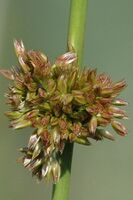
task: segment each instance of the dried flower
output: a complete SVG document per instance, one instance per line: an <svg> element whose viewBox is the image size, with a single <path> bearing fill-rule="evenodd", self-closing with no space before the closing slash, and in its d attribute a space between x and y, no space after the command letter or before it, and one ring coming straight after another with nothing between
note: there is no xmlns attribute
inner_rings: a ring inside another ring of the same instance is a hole
<svg viewBox="0 0 133 200"><path fill-rule="evenodd" d="M55 184L59 180L61 172L60 162L60 158L65 147L66 142L75 142L86 145L91 145L89 138L96 140L102 140L104 137L110 140L114 140L114 136L104 128L111 124L113 128L118 134L123 136L127 134L127 131L124 125L114 119L127 119L127 115L125 111L115 106L126 106L128 102L117 98L118 94L127 86L124 80L114 83L107 75L103 74L98 75L95 69L88 69L80 71L77 66L77 55L73 52L68 52L57 58L54 65L51 65L46 55L35 51L27 51L24 46L22 41L18 41L14 40L14 45L17 57L20 64L20 68L13 68L10 70L0 69L0 73L9 79L13 81L13 86L10 86L7 95L7 103L11 105L11 111L6 112L7 117L11 120L10 126L16 129L23 128L29 126L36 128L29 140L28 145L20 150L24 155L21 162L23 163L24 167L30 170L33 176L37 176L38 180L44 179L48 180L52 178Z"/></svg>

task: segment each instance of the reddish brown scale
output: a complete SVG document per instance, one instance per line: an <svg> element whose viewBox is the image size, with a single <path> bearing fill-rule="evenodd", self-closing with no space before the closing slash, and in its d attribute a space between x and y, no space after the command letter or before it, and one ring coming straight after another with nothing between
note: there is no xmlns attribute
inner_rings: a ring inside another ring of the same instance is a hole
<svg viewBox="0 0 133 200"><path fill-rule="evenodd" d="M67 128L67 122L65 120L61 119L59 119L58 124L59 122L59 127L64 130L68 129Z"/></svg>
<svg viewBox="0 0 133 200"><path fill-rule="evenodd" d="M49 115L48 117L43 117L41 120L41 122L42 126L45 126L49 124L50 119Z"/></svg>
<svg viewBox="0 0 133 200"><path fill-rule="evenodd" d="M72 129L73 133L78 136L80 134L81 128L81 124L79 123L74 123Z"/></svg>
<svg viewBox="0 0 133 200"><path fill-rule="evenodd" d="M42 132L41 136L45 145L46 145L46 147L50 145L50 142L51 138L50 133L46 130Z"/></svg>

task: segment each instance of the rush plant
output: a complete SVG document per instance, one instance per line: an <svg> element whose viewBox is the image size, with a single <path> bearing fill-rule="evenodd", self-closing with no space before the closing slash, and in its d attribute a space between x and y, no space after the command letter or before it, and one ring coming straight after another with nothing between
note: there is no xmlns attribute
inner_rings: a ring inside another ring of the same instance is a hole
<svg viewBox="0 0 133 200"><path fill-rule="evenodd" d="M9 70L5 69L0 69L0 73L13 82L12 86L10 86L6 95L8 104L10 105L10 111L5 113L10 120L10 127L17 129L25 128L29 126L34 128L34 132L32 133L26 146L20 149L23 154L21 161L25 168L31 171L32 175L37 177L38 180L52 180L55 185L53 191L53 200L68 199L68 190L73 144L74 142L85 145L91 145L90 139L99 140L106 138L110 140L114 140L114 135L107 130L109 124L119 135L124 136L128 133L126 127L117 119L127 119L127 113L119 107L126 106L127 102L117 97L126 86L126 82L122 80L118 82L113 82L109 76L103 73L102 74L98 74L96 69L82 69L81 64L81 60L84 32L85 17L87 5L87 0L82 4L82 0L74 0L71 5L70 26L68 40L68 51L56 59L55 63L51 63L46 55L41 52L30 50L26 50L22 41L15 40L14 43L15 51L20 65ZM83 30L80 30L80 26L83 26Z"/></svg>

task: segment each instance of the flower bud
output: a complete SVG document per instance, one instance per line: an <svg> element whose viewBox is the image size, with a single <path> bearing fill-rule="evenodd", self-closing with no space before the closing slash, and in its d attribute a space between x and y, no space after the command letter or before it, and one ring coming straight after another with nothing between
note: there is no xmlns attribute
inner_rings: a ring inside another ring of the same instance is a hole
<svg viewBox="0 0 133 200"><path fill-rule="evenodd" d="M127 106L128 104L125 100L121 99L115 99L112 103L113 105L120 106Z"/></svg>
<svg viewBox="0 0 133 200"><path fill-rule="evenodd" d="M28 51L28 56L30 60L31 63L36 70L37 68L41 70L44 69L41 67L45 67L46 63L48 62L48 58L43 54L40 52L38 52L31 50L32 51Z"/></svg>
<svg viewBox="0 0 133 200"><path fill-rule="evenodd" d="M114 120L112 120L111 124L113 128L119 135L123 136L127 135L127 131L126 127L119 122Z"/></svg>
<svg viewBox="0 0 133 200"><path fill-rule="evenodd" d="M14 120L19 118L24 114L18 111L7 111L9 112L5 112L5 115L10 119Z"/></svg>
<svg viewBox="0 0 133 200"><path fill-rule="evenodd" d="M1 69L0 70L0 74L4 76L6 78L10 80L14 80L14 75L12 71L11 70Z"/></svg>
<svg viewBox="0 0 133 200"><path fill-rule="evenodd" d="M59 128L58 127L54 127L51 131L52 137L53 138L53 142L58 144L60 141L60 137Z"/></svg>
<svg viewBox="0 0 133 200"><path fill-rule="evenodd" d="M73 87L76 81L77 77L77 70L70 72L70 74L68 80L68 90L70 91Z"/></svg>
<svg viewBox="0 0 133 200"><path fill-rule="evenodd" d="M56 63L57 66L63 66L68 65L76 61L77 60L77 56L76 53L72 52L68 52L64 54L57 58Z"/></svg>
<svg viewBox="0 0 133 200"><path fill-rule="evenodd" d="M31 135L30 140L29 138L28 148L31 149L35 148L36 143L37 145L38 139L40 139L39 136L38 138L36 134L32 134L34 135Z"/></svg>
<svg viewBox="0 0 133 200"><path fill-rule="evenodd" d="M98 125L102 126L106 126L110 123L110 119L106 119L102 117L99 117L98 115L97 120Z"/></svg>
<svg viewBox="0 0 133 200"><path fill-rule="evenodd" d="M122 110L119 108L112 106L110 106L109 111L112 115L113 117L121 119L128 119L127 116L126 111Z"/></svg>
<svg viewBox="0 0 133 200"><path fill-rule="evenodd" d="M77 90L73 90L72 93L75 101L80 104L85 104L86 102L86 98L85 100L84 93L81 91Z"/></svg>
<svg viewBox="0 0 133 200"><path fill-rule="evenodd" d="M23 57L25 56L19 56L18 59L24 73L28 73L30 70L30 69L27 63L26 62L26 58Z"/></svg>
<svg viewBox="0 0 133 200"><path fill-rule="evenodd" d="M32 159L25 158L23 162L24 167L26 167L30 164L31 160Z"/></svg>
<svg viewBox="0 0 133 200"><path fill-rule="evenodd" d="M91 144L87 137L76 137L75 142L83 145L88 145L86 146L90 145L91 145Z"/></svg>
<svg viewBox="0 0 133 200"><path fill-rule="evenodd" d="M56 85L55 81L51 79L51 80L48 81L48 85L47 88L48 94L49 96L53 95L56 89Z"/></svg>
<svg viewBox="0 0 133 200"><path fill-rule="evenodd" d="M38 142L35 147L34 152L33 150L32 160L34 160L37 156L38 158L38 156L41 152L41 144Z"/></svg>
<svg viewBox="0 0 133 200"><path fill-rule="evenodd" d="M57 82L57 86L58 90L62 93L66 93L67 91L67 81L64 76L65 75L61 75L58 79Z"/></svg>
<svg viewBox="0 0 133 200"><path fill-rule="evenodd" d="M23 42L21 41L14 40L14 46L17 57L20 56L24 55L25 49Z"/></svg>
<svg viewBox="0 0 133 200"><path fill-rule="evenodd" d="M103 129L97 129L96 133L99 135L101 135L103 137L113 141L115 140L113 135L108 131Z"/></svg>
<svg viewBox="0 0 133 200"><path fill-rule="evenodd" d="M111 88L102 88L100 92L100 95L103 97L107 97L111 96L112 92L113 94L113 89Z"/></svg>
<svg viewBox="0 0 133 200"><path fill-rule="evenodd" d="M113 85L113 89L114 93L118 93L126 87L127 85L125 81L126 80L122 80L118 82Z"/></svg>
<svg viewBox="0 0 133 200"><path fill-rule="evenodd" d="M43 165L42 170L42 177L45 178L48 172L51 171L51 166L49 165Z"/></svg>
<svg viewBox="0 0 133 200"><path fill-rule="evenodd" d="M71 94L65 94L64 96L63 94L62 101L64 105L68 105L70 102L71 104L71 102L73 99L73 95Z"/></svg>
<svg viewBox="0 0 133 200"><path fill-rule="evenodd" d="M59 163L56 161L54 161L51 165L52 169L51 169L54 183L57 183L59 180L61 172L61 169Z"/></svg>
<svg viewBox="0 0 133 200"><path fill-rule="evenodd" d="M90 120L88 127L89 127L89 131L94 134L96 130L97 126L97 120L96 116L92 116L92 118Z"/></svg>
<svg viewBox="0 0 133 200"><path fill-rule="evenodd" d="M11 122L10 126L15 129L20 129L31 125L32 124L30 120L26 120L22 117L18 119Z"/></svg>

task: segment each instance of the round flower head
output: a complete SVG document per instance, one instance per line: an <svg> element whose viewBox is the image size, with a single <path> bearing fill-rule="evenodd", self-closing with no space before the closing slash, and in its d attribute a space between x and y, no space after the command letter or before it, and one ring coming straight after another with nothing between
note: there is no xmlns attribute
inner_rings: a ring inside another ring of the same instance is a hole
<svg viewBox="0 0 133 200"><path fill-rule="evenodd" d="M117 98L118 94L127 86L124 80L115 83L105 74L97 74L96 69L90 69L80 70L77 65L77 55L73 52L68 52L58 57L54 64L51 65L47 57L40 52L32 51L26 51L22 41L16 41L15 39L14 44L16 53L20 66L9 70L1 69L0 73L9 79L13 81L13 85L9 87L9 90L7 94L7 103L11 105L11 111L5 112L11 121L10 126L17 130L28 126L34 127L35 130L29 139L28 145L20 150L24 155L21 161L26 168L28 169L40 180L44 178L48 181L51 177L55 183L59 180L61 172L60 161L66 142L74 142L86 145L91 145L89 138L96 140L101 140L104 138L114 140L114 137L106 128L111 124L114 130L120 135L125 136L127 133L125 126L120 123L117 119L126 119L127 115L125 111L120 109L120 106L128 105L126 101Z"/></svg>

